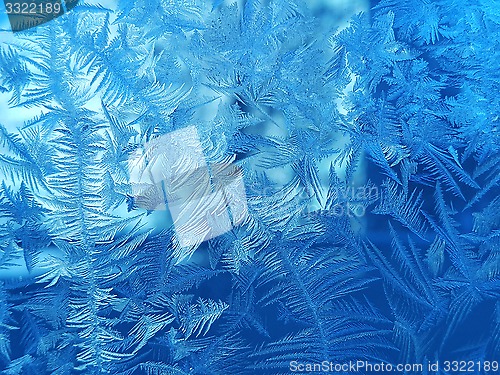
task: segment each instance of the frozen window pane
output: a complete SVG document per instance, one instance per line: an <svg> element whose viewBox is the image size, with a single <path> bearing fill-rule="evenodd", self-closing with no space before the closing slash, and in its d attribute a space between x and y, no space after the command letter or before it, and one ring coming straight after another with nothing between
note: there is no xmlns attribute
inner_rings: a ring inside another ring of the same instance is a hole
<svg viewBox="0 0 500 375"><path fill-rule="evenodd" d="M188 127L159 137L149 142L130 156L128 164L133 195L137 206L150 210L169 210L173 219L179 243L182 247L196 246L202 242L220 235L232 229L233 225L242 224L247 214L246 194L241 170L230 162L213 165L211 173L204 157L202 147L195 127Z"/></svg>

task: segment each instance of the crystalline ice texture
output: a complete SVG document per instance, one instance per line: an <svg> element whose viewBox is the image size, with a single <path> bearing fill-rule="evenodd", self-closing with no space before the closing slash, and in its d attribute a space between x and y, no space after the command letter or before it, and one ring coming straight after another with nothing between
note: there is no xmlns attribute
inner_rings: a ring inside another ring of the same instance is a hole
<svg viewBox="0 0 500 375"><path fill-rule="evenodd" d="M212 166L212 176L204 157L201 144L195 127L187 127L159 137L149 142L130 156L129 161L130 180L136 205L149 210L164 210L168 208L172 216L179 243L182 247L196 246L202 242L220 235L232 229L233 225L241 224L246 216L247 212L246 196L241 170L231 163L223 163ZM232 221L227 209L231 211Z"/></svg>

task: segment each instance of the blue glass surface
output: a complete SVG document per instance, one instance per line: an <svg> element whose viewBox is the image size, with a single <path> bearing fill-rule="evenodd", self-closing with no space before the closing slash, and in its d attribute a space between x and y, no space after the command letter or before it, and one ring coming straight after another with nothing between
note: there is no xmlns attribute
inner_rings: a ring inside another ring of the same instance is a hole
<svg viewBox="0 0 500 375"><path fill-rule="evenodd" d="M391 0L373 1L239 0L177 0L61 1L57 13L53 1L4 2L0 17L0 369L1 374L245 375L290 374L497 374L500 357L500 95L500 2L488 0ZM21 21L24 7L44 22Z"/></svg>

